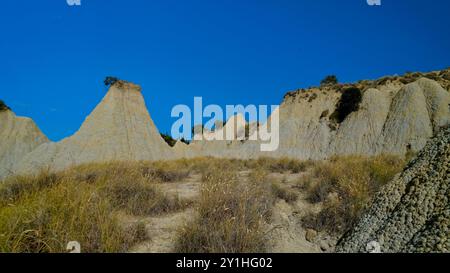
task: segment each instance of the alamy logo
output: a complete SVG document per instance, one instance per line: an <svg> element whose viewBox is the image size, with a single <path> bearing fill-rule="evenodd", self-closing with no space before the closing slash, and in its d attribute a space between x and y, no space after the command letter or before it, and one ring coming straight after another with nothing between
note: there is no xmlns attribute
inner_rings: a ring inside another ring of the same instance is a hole
<svg viewBox="0 0 450 273"><path fill-rule="evenodd" d="M245 106L241 105L226 105L226 112L218 105L208 105L203 108L202 97L194 97L194 109L193 114L188 105L177 105L172 108L171 115L174 118L179 118L172 124L171 135L176 139L184 139L198 141L232 141L236 140L245 141L259 141L260 145L260 150L264 152L271 152L277 150L279 145L279 105L270 105L271 114L268 118L269 106L265 105L249 105ZM249 121L264 121L265 123L260 126L258 122L252 122L248 124L245 118L246 114L249 118ZM224 124L224 112L226 117L233 117ZM209 118L208 122L203 125L203 118ZM192 117L195 125L192 130Z"/></svg>
<svg viewBox="0 0 450 273"><path fill-rule="evenodd" d="M381 6L381 0L367 0L367 4L371 6Z"/></svg>
<svg viewBox="0 0 450 273"><path fill-rule="evenodd" d="M81 253L81 246L79 242L75 241L70 241L67 245L66 250L70 252L68 253Z"/></svg>
<svg viewBox="0 0 450 273"><path fill-rule="evenodd" d="M70 6L81 6L81 0L66 0L67 4Z"/></svg>

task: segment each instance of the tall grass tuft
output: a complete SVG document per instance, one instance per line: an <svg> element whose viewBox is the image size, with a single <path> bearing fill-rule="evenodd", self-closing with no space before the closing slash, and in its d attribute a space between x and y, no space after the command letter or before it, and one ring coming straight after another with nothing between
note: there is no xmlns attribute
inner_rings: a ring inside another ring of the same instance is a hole
<svg viewBox="0 0 450 273"><path fill-rule="evenodd" d="M266 239L263 228L265 222L270 216L272 204L272 198L268 184L253 180L246 183L239 182L236 171L225 168L219 168L203 175L203 181L199 203L196 209L197 217L179 229L175 250L178 252L189 253L233 253L266 252Z"/></svg>
<svg viewBox="0 0 450 273"><path fill-rule="evenodd" d="M402 170L405 164L404 160L398 157L392 156L383 155L369 158L358 156L354 156L334 158L329 161L317 162L311 173L303 178L301 184L307 191L307 197L311 203L323 203L323 209L319 214L310 213L303 218L303 225L308 228L313 228L320 231L325 230L331 233L337 234L341 234L352 226L376 192L384 185L388 183L394 176Z"/></svg>

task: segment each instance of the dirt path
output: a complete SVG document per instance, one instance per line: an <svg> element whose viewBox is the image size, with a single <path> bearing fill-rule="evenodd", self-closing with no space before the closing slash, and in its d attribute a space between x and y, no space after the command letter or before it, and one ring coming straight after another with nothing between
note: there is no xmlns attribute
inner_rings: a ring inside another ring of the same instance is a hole
<svg viewBox="0 0 450 273"><path fill-rule="evenodd" d="M130 252L137 253L170 253L174 251L174 247L177 230L189 220L193 218L195 214L194 208L189 208L183 211L176 212L165 215L135 219L133 221L140 221L144 223L146 228L147 234L149 239L137 245L130 250ZM160 189L164 192L171 195L177 196L181 199L195 201L199 194L201 175L197 174L191 174L190 176L182 181L178 182L164 183L160 185Z"/></svg>
<svg viewBox="0 0 450 273"><path fill-rule="evenodd" d="M190 174L189 177L182 181L178 182L162 183L160 186L161 190L166 193L175 195L182 199L194 200L198 197L199 193L199 189L201 180L201 174Z"/></svg>
<svg viewBox="0 0 450 273"><path fill-rule="evenodd" d="M309 203L306 199L305 193L299 190L297 184L302 174L271 174L270 176L278 180L285 187L295 190L298 194L298 198L296 202L289 204L283 200L278 200L274 206L273 217L273 221L269 227L271 231L270 235L272 243L272 248L269 252L280 253L314 253L331 251L334 247L334 239L324 234L317 234L313 240L307 240L306 235L307 231L302 226L301 220L304 215L310 212L317 212L321 210L320 206Z"/></svg>
<svg viewBox="0 0 450 273"><path fill-rule="evenodd" d="M174 250L174 246L177 230L181 226L188 220L194 216L194 209L189 209L182 212L174 213L158 217L149 217L144 220L147 232L150 240L143 242L131 249L131 252L136 253L172 253Z"/></svg>

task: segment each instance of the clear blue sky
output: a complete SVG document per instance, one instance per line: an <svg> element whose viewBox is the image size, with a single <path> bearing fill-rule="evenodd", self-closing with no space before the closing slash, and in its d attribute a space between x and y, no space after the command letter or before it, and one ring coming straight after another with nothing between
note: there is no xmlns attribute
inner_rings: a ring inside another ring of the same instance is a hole
<svg viewBox="0 0 450 273"><path fill-rule="evenodd" d="M450 21L448 17L450 10L450 0L382 0L382 7L369 7L364 0L163 0L82 0L81 7L69 7L64 0L13 0L0 2L0 96L17 114L32 117L51 140L58 140L74 133L104 95L105 89L102 82L105 76L112 75L141 84L148 108L160 131L169 132L174 119L169 116L172 106L179 103L193 105L193 96L203 96L204 104L279 104L287 91L316 84L327 74L336 74L341 81L347 82L409 71L426 71L448 67L450 63Z"/></svg>

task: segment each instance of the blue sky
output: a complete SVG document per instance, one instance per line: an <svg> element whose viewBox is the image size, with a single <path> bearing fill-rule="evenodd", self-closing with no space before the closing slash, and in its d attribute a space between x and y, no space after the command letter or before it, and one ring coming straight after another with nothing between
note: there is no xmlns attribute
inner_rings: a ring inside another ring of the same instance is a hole
<svg viewBox="0 0 450 273"><path fill-rule="evenodd" d="M51 140L58 140L74 133L104 95L106 90L102 83L105 76L111 75L140 84L150 112L160 131L168 132L175 119L170 117L171 108L178 103L192 105L194 96L202 96L204 104L279 104L287 91L318 84L326 74L336 74L342 82L375 78L390 74L400 74L406 71L426 71L450 67L450 23L448 16L450 0L382 0L382 7L369 7L364 0L250 0L81 0L81 7L69 7L65 0L2 0L0 11L0 97L19 115L31 117Z"/></svg>

